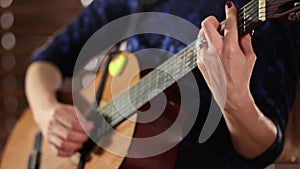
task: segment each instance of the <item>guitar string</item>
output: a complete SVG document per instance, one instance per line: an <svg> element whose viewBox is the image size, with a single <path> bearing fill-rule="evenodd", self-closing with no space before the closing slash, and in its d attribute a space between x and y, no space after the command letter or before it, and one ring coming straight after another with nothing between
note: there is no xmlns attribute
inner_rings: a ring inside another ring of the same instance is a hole
<svg viewBox="0 0 300 169"><path fill-rule="evenodd" d="M249 5L248 3L246 6ZM135 91L134 89L133 91Z"/></svg>
<svg viewBox="0 0 300 169"><path fill-rule="evenodd" d="M244 10L248 7L250 6L248 5L253 6L253 3L249 3L246 5L242 8L241 7L242 10L240 10L239 15L240 16L244 14L244 11L241 11ZM133 92L131 93L137 93L134 91L140 91L138 90L132 90ZM251 13L250 15L246 15L250 17L251 17ZM244 25L240 25L240 27L242 26ZM254 2L253 0L252 2ZM255 10L254 12L256 12ZM249 24L251 24L250 22ZM177 65L176 63L175 65ZM143 82L142 84L144 84ZM251 10L251 7L250 8Z"/></svg>
<svg viewBox="0 0 300 169"><path fill-rule="evenodd" d="M244 27L249 29L249 25L253 24L253 21L255 21L254 23L258 21L258 3L257 1L251 1L247 7L243 8L243 10L240 10L238 20L239 26L238 26L240 31L243 31L244 34L247 30L244 31ZM252 19L255 18L256 20ZM246 23L246 24L244 23L245 21Z"/></svg>
<svg viewBox="0 0 300 169"><path fill-rule="evenodd" d="M144 99L145 101L144 97L145 99L144 95L145 96L145 91L144 93L143 96L144 94L143 98L141 99L143 104L144 101L145 103ZM151 90L153 87L152 88L153 84L152 82L152 85L150 85ZM160 72L162 71L159 71L159 74L162 74ZM166 85L164 84L160 84L164 86ZM153 81L155 80L149 80L153 82ZM153 76L150 77L150 78L151 79ZM142 82L146 82L148 81L144 81ZM162 75L157 75L160 76ZM145 83L140 83L143 84ZM148 91L150 91L149 89ZM159 85L158 84L158 86L159 86ZM148 93L147 92L147 94L148 94ZM137 98L138 98L138 97L137 96ZM139 100L140 100L140 99L139 98ZM127 110L127 112L128 112L128 111Z"/></svg>
<svg viewBox="0 0 300 169"><path fill-rule="evenodd" d="M185 49L184 52L186 52ZM178 65L177 63L176 65ZM186 55L186 54L185 53L185 55ZM177 59L177 61L178 61L178 60ZM138 98L138 97L137 96L137 98Z"/></svg>
<svg viewBox="0 0 300 169"><path fill-rule="evenodd" d="M242 8L243 9L239 11L241 11L246 9L246 7L248 7L250 6L248 5L253 6L253 2L255 1L252 1L252 3L248 3L247 5ZM131 92L131 95L136 93L136 91L141 91L139 90L131 90L130 94ZM135 105L139 103L138 102L134 102ZM244 12L240 12L240 14L241 16L241 13L245 13ZM145 83L141 83L143 87L143 85ZM138 97L139 95L135 98L140 98ZM124 105L122 103L119 104ZM247 15L250 16L251 18L251 15ZM142 87L141 87L142 89L144 88ZM243 26L242 24L241 26ZM177 65L176 63L175 65ZM178 70L177 68L176 70ZM140 87L139 85L138 87ZM142 93L144 93L143 91ZM250 8L251 10L251 7Z"/></svg>
<svg viewBox="0 0 300 169"><path fill-rule="evenodd" d="M151 84L153 83L152 77L154 76L148 76L150 77L150 82L146 77L142 79L146 79L143 81L142 82L146 82L148 84ZM160 77L160 75L155 75L156 77ZM158 71L156 72L154 73L161 73ZM174 64L174 63L171 62L171 64L175 65ZM160 80L156 81L158 82L162 81ZM149 87L154 86L152 85ZM141 83L143 84L145 83ZM142 86L144 85L140 85ZM136 93L135 91L134 93ZM147 86L148 86L149 85L147 85ZM145 93L145 92L144 91L144 93Z"/></svg>
<svg viewBox="0 0 300 169"><path fill-rule="evenodd" d="M115 112L116 117L113 118L112 121L120 121L120 118L124 119L122 118L124 117L120 117L118 113L117 115ZM191 47L187 49L189 49L189 53L188 51L189 55L190 53L194 53L194 51L191 52L191 48L193 50L192 48L194 47ZM186 50L184 50L182 51L186 54L182 56L185 56L187 55L186 52L187 54ZM175 61L178 61L178 59L175 59ZM179 64L174 64L177 65ZM179 56L180 58L180 55ZM170 61L170 63L171 63L171 62ZM144 80L144 82L145 82L145 81Z"/></svg>
<svg viewBox="0 0 300 169"><path fill-rule="evenodd" d="M178 62L178 59L174 60ZM183 51L186 53L186 50ZM187 54L183 55L184 56ZM179 64L174 64L177 65ZM177 68L177 70L178 70L178 69ZM176 74L176 73L175 72L175 74ZM142 82L142 84L143 84L143 83Z"/></svg>
<svg viewBox="0 0 300 169"><path fill-rule="evenodd" d="M119 121L119 114L115 114L116 116L115 115L113 120L115 120L116 119L117 121ZM150 81L153 76L147 76L150 77ZM130 115L132 113L126 114L126 116ZM176 61L176 59L173 60L172 58L172 61L174 61L175 60ZM172 57L175 58L176 56ZM146 81L143 81L143 82L146 82ZM188 50L190 51L191 49ZM127 112L129 111L127 110ZM188 52L191 53L191 52ZM192 45L194 44L194 43ZM190 47L190 48L192 48ZM153 81L153 80L152 80Z"/></svg>
<svg viewBox="0 0 300 169"><path fill-rule="evenodd" d="M177 64L175 63L175 65L179 65ZM250 17L252 16L250 15L249 15ZM177 68L176 70L178 70ZM249 7L249 4L248 5ZM251 4L250 3L250 5L251 5ZM250 9L251 9L251 8L250 7ZM176 73L175 72L175 74L176 74Z"/></svg>
<svg viewBox="0 0 300 169"><path fill-rule="evenodd" d="M195 41L190 45L188 46L186 50L185 49L181 51L184 53L185 60L187 57L185 56L187 56L194 53L194 49ZM111 111L113 116L112 115L111 121L112 119L112 123L118 123L122 119L124 118L120 116L120 114L114 111ZM171 66L169 67L174 68L172 61L178 62L180 60L178 59L171 59L169 63L168 61L166 65ZM192 65L193 66L195 66L195 59L189 59L187 63L188 67ZM108 104L108 106L105 106L99 110L97 111L106 110L104 109L110 108L110 110L111 110L115 109L111 107L113 106L112 104ZM148 81L147 79L139 83L143 86L145 82L149 82ZM181 53L180 51L177 56L178 58L183 57L180 55ZM154 76L148 76L151 81L152 79L152 77ZM138 85L134 85L133 87L138 86L139 87ZM241 9L245 10L245 7ZM125 105L125 107L128 107L128 105ZM254 5L251 3L250 6ZM131 114L130 112L127 116ZM152 84L150 83L145 83L148 84ZM116 97L119 98L123 98L121 97ZM240 12L239 16L241 14ZM173 56L176 57L176 56L177 55ZM142 102L144 102L143 99ZM174 64L177 65L179 64ZM254 1L250 1L252 2ZM248 3L247 5L249 5ZM189 58L191 58L190 56ZM135 88L131 88L133 89ZM130 91L129 89L128 91ZM117 102L119 102L118 100ZM126 111L128 111L127 109ZM104 112L106 111L102 111ZM248 20L247 21L248 23ZM192 64L189 64L190 63ZM122 99L121 100L122 102Z"/></svg>

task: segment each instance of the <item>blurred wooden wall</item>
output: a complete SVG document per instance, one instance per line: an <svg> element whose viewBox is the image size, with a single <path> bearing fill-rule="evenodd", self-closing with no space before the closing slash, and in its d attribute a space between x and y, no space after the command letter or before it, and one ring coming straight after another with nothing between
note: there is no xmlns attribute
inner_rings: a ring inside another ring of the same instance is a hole
<svg viewBox="0 0 300 169"><path fill-rule="evenodd" d="M28 106L24 95L24 78L26 67L33 51L40 46L55 32L71 21L83 8L79 0L0 0L0 21L1 25L0 34L1 41L0 54L0 154L5 144L5 142L10 132L25 108Z"/></svg>

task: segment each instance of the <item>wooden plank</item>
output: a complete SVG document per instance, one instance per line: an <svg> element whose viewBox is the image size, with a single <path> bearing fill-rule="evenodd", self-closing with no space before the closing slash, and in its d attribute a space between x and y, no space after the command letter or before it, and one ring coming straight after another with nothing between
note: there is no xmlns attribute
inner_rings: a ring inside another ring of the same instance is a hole
<svg viewBox="0 0 300 169"><path fill-rule="evenodd" d="M17 90L10 91L4 90L0 90L1 101L2 101L4 97L9 96L14 96L18 98L20 97L24 97L25 94L24 89L15 89Z"/></svg>
<svg viewBox="0 0 300 169"><path fill-rule="evenodd" d="M57 7L65 7L63 6L74 7L72 8L76 7L81 6L80 0L62 0L64 1L58 0L26 0L14 0L12 5L11 5L12 7L19 6L33 6L35 7L40 6Z"/></svg>

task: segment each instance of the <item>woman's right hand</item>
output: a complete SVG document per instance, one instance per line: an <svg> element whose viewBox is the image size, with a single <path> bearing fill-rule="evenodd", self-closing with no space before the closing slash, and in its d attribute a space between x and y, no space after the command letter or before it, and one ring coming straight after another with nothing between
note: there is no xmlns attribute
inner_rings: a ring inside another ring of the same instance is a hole
<svg viewBox="0 0 300 169"><path fill-rule="evenodd" d="M35 115L35 120L39 125L45 139L47 141L51 148L57 156L66 157L70 156L83 146L83 144L88 138L88 133L92 130L93 126L94 126L92 122L86 120L81 113L75 113L78 112L74 106L66 104L59 103L55 103L47 108L42 112L38 112L34 113Z"/></svg>

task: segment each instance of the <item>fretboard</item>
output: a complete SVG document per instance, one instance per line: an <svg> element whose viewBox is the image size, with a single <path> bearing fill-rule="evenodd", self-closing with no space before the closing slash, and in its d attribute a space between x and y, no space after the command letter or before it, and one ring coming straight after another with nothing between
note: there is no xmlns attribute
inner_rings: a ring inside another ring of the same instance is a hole
<svg viewBox="0 0 300 169"><path fill-rule="evenodd" d="M189 45L149 73L144 77L136 84L117 97L113 99L114 100L101 108L94 110L95 113L99 113L109 122L110 126L103 125L97 124L97 126L100 131L96 132L98 136L102 135L111 129L111 127L115 127L129 117L135 113L138 109L169 87L188 73L192 71L197 66L196 61L196 41L195 41ZM240 36L244 35L252 31L255 26L260 22L265 21L265 1L257 0L253 0L238 11L238 28ZM221 22L220 34L224 31L225 22ZM95 116L94 112L91 116Z"/></svg>

